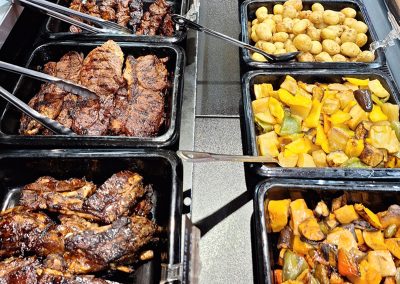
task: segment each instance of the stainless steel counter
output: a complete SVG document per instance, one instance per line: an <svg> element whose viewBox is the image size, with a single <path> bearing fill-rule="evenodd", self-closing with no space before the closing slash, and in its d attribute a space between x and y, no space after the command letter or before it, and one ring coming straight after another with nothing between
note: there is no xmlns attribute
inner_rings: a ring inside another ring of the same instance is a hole
<svg viewBox="0 0 400 284"><path fill-rule="evenodd" d="M190 184L185 183L185 189L192 189L192 219L202 231L202 237L200 243L200 259L202 267L199 277L201 283L251 283L256 281L253 277L253 257L251 242L251 218L253 210L252 197L253 188L247 191L243 164L215 163L194 166ZM198 70L194 146L196 150L220 153L238 154L242 153L242 143L240 127L239 106L240 96L239 50L218 40L199 33ZM234 37L238 38L240 29L237 0L206 0L201 2L200 11L200 23ZM382 1L370 0L364 0L380 40L390 31L390 25L387 19L387 10ZM395 79L400 84L400 73L397 66L400 59L400 47L398 41L395 46L390 48L386 54Z"/></svg>

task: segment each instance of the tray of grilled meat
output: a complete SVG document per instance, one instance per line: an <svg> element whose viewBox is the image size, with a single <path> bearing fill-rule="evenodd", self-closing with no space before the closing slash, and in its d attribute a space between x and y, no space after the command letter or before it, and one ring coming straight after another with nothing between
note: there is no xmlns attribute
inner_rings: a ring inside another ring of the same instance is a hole
<svg viewBox="0 0 400 284"><path fill-rule="evenodd" d="M132 30L132 35L100 34L95 34L83 31L76 27L50 17L46 24L46 32L51 39L57 39L84 40L88 38L97 40L112 39L120 41L140 41L164 43L173 43L182 41L186 35L186 31L177 29L171 18L171 14L177 14L184 15L187 11L187 5L186 0L177 0L173 1L159 0L144 0L126 0L122 1L108 0L101 1L91 0L86 1L78 0L59 0L58 4L68 7L74 10L117 23Z"/></svg>
<svg viewBox="0 0 400 284"><path fill-rule="evenodd" d="M163 267L170 267L181 263L180 232L182 195L179 178L179 164L172 152L162 151L126 151L122 156L120 152L88 152L77 150L68 151L19 151L3 153L0 160L2 208L0 222L0 280L8 283L160 283Z"/></svg>
<svg viewBox="0 0 400 284"><path fill-rule="evenodd" d="M69 128L79 135L73 136L65 136L55 135L27 116L22 115L10 106L6 107L1 118L1 141L5 144L39 146L55 146L59 147L84 146L161 147L172 146L178 137L179 128L184 62L184 51L179 47L167 44L137 43L117 43L111 40L106 42L52 42L37 47L33 52L27 64L28 68L41 70L46 73L70 80L85 86L98 95L100 99L86 99L66 92L51 84L42 84L38 81L22 76L14 89L14 95L26 102L34 109Z"/></svg>

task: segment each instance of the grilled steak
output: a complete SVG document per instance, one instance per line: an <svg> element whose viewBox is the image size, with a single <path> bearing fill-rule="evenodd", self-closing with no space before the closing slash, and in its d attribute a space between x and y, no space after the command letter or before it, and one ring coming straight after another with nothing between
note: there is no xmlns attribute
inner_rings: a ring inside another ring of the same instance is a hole
<svg viewBox="0 0 400 284"><path fill-rule="evenodd" d="M144 13L140 26L137 30L136 34L141 35L148 35L153 36L162 32L160 29L162 23L165 16L169 13L170 7L165 0L157 0L151 4L148 11Z"/></svg>

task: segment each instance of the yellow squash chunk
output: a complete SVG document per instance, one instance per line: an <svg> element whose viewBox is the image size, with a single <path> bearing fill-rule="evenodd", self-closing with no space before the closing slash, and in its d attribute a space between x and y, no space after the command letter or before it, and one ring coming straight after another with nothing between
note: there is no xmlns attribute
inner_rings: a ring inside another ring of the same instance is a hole
<svg viewBox="0 0 400 284"><path fill-rule="evenodd" d="M332 115L331 114L330 121L331 121L333 125L337 125L342 124L351 119L352 118L350 114L340 110L339 110Z"/></svg>
<svg viewBox="0 0 400 284"><path fill-rule="evenodd" d="M322 112L325 114L331 115L340 109L340 103L338 99L334 98L326 98L328 99L324 99L323 103Z"/></svg>
<svg viewBox="0 0 400 284"><path fill-rule="evenodd" d="M269 108L268 105L269 97L265 97L267 98L263 98L252 101L252 105L253 111L254 114L261 113L263 113L270 109Z"/></svg>
<svg viewBox="0 0 400 284"><path fill-rule="evenodd" d="M294 95L293 95L288 91L286 89L282 89L282 88L278 90L279 99L285 104L289 106L292 105L295 99Z"/></svg>
<svg viewBox="0 0 400 284"><path fill-rule="evenodd" d="M341 228L337 228L327 235L326 242L330 244L337 245L338 249L342 248L348 251L352 249L358 249L357 241L355 239L352 233L349 231L345 229Z"/></svg>
<svg viewBox="0 0 400 284"><path fill-rule="evenodd" d="M389 239L385 239L385 244L388 250L390 251L392 255L399 259L400 259L400 238L391 238Z"/></svg>
<svg viewBox="0 0 400 284"><path fill-rule="evenodd" d="M257 141L259 146L261 156L262 155L269 155L273 157L277 157L279 155L278 146L279 143L277 135L274 131L272 131L265 134L260 135L257 137Z"/></svg>
<svg viewBox="0 0 400 284"><path fill-rule="evenodd" d="M343 151L344 153L347 143L347 142L351 137L349 133L346 129L339 127L332 127L328 133L328 139L330 147L329 146L330 151Z"/></svg>
<svg viewBox="0 0 400 284"><path fill-rule="evenodd" d="M365 243L363 237L361 229L355 229L356 237L357 237L357 241L358 245L363 245Z"/></svg>
<svg viewBox="0 0 400 284"><path fill-rule="evenodd" d="M368 246L369 247L374 250L383 250L387 249L385 244L384 241L384 237L382 232L381 231L377 231L373 232L363 231L363 237L365 242Z"/></svg>
<svg viewBox="0 0 400 284"><path fill-rule="evenodd" d="M286 199L282 200L270 200L268 203L268 208L269 224L272 231L273 232L279 232L287 225L288 221L289 211L289 207L291 200L289 199Z"/></svg>
<svg viewBox="0 0 400 284"><path fill-rule="evenodd" d="M355 204L354 207L355 211L364 219L369 222L372 226L378 229L382 229L382 225L377 215L363 205L361 204Z"/></svg>
<svg viewBox="0 0 400 284"><path fill-rule="evenodd" d="M282 83L280 87L287 90L288 91L293 94L297 94L296 93L298 89L297 81L292 77L288 75L285 78L284 82Z"/></svg>
<svg viewBox="0 0 400 284"><path fill-rule="evenodd" d="M361 154L364 148L364 141L360 139L358 139L350 138L347 142L345 150L345 154L350 157L359 157Z"/></svg>
<svg viewBox="0 0 400 284"><path fill-rule="evenodd" d="M383 112L388 118L389 121L392 122L398 122L399 120L399 106L394 104L388 103L384 103L381 107Z"/></svg>
<svg viewBox="0 0 400 284"><path fill-rule="evenodd" d="M330 151L328 138L327 137L322 126L319 124L318 123L317 130L317 131L315 143L316 145L320 145L321 147L325 152L325 153L329 153Z"/></svg>
<svg viewBox="0 0 400 284"><path fill-rule="evenodd" d="M312 128L314 128L318 126L322 108L322 103L317 100L313 100L311 110L308 116L304 121L304 125L307 127Z"/></svg>
<svg viewBox="0 0 400 284"><path fill-rule="evenodd" d="M269 109L268 109L264 112L262 112L255 114L255 120L257 121L261 121L272 125L276 124L276 120L271 114L269 111Z"/></svg>
<svg viewBox="0 0 400 284"><path fill-rule="evenodd" d="M286 157L284 152L279 153L278 157L279 165L283 167L296 167L298 160L298 154L290 153L292 152L288 151L288 155Z"/></svg>
<svg viewBox="0 0 400 284"><path fill-rule="evenodd" d="M315 164L317 167L327 167L326 152L325 154L324 150L317 150L312 152L312 156Z"/></svg>
<svg viewBox="0 0 400 284"><path fill-rule="evenodd" d="M280 102L276 99L272 97L271 96L268 102L268 106L271 114L277 119L278 123L281 123L284 117L284 110L281 102Z"/></svg>
<svg viewBox="0 0 400 284"><path fill-rule="evenodd" d="M291 202L290 205L290 210L291 218L290 225L293 231L294 235L299 235L298 226L305 220L313 216L313 212L307 206L304 199L298 199L296 200Z"/></svg>
<svg viewBox="0 0 400 284"><path fill-rule="evenodd" d="M326 238L324 234L321 230L316 218L312 217L310 217L304 221L299 225L298 229L301 235L302 236L308 240L315 241L321 241Z"/></svg>
<svg viewBox="0 0 400 284"><path fill-rule="evenodd" d="M343 78L350 83L357 86L368 86L369 82L369 79L360 79L348 77Z"/></svg>
<svg viewBox="0 0 400 284"><path fill-rule="evenodd" d="M311 146L311 141L306 138L300 138L285 146L285 148L293 153L298 154L308 153L309 150L310 152Z"/></svg>
<svg viewBox="0 0 400 284"><path fill-rule="evenodd" d="M355 101L352 101L348 102L348 103L343 110L343 112L347 113L351 112L350 111L353 107L354 106L358 104L357 101L353 100Z"/></svg>
<svg viewBox="0 0 400 284"><path fill-rule="evenodd" d="M296 253L300 255L307 255L309 250L314 248L311 245L302 241L301 242L300 236L296 235L293 238L292 244L293 250Z"/></svg>
<svg viewBox="0 0 400 284"><path fill-rule="evenodd" d="M388 118L383 112L380 106L374 104L373 109L369 114L369 119L373 122L385 121L389 119Z"/></svg>
<svg viewBox="0 0 400 284"><path fill-rule="evenodd" d="M296 94L292 103L291 104L291 105L296 106L308 107L313 104L311 98L305 96L300 94Z"/></svg>
<svg viewBox="0 0 400 284"><path fill-rule="evenodd" d="M341 224L348 224L358 219L359 217L355 210L353 205L346 205L334 211L336 218Z"/></svg>
<svg viewBox="0 0 400 284"><path fill-rule="evenodd" d="M273 87L272 84L268 84L264 83L262 84L255 84L254 87L254 91L256 99L265 98L263 97L268 97L271 92L273 91Z"/></svg>
<svg viewBox="0 0 400 284"><path fill-rule="evenodd" d="M389 153L394 154L392 153L396 153L400 151L400 144L399 140L398 140L395 132L390 126L386 125L373 125L370 130L368 138L370 139L370 144L376 148L380 148L387 149Z"/></svg>
<svg viewBox="0 0 400 284"><path fill-rule="evenodd" d="M389 251L387 250L381 250L375 251L377 250L373 251L369 251L367 259L368 259L368 263L376 269L380 274L383 277L391 276L395 276L396 272L396 267Z"/></svg>
<svg viewBox="0 0 400 284"><path fill-rule="evenodd" d="M376 215L378 216L383 228L384 229L388 227L389 225L394 224L400 227L400 206L398 205L391 205L388 209L387 211L380 212Z"/></svg>
<svg viewBox="0 0 400 284"><path fill-rule="evenodd" d="M307 118L311 110L312 106L312 104L311 104L307 106L297 105L292 105L290 106L291 114L294 115L301 117L303 119Z"/></svg>
<svg viewBox="0 0 400 284"><path fill-rule="evenodd" d="M389 96L390 96L389 92L383 87L379 80L373 80L369 82L368 86L369 88L373 93L374 94L380 98L385 98Z"/></svg>
<svg viewBox="0 0 400 284"><path fill-rule="evenodd" d="M304 153L300 153L302 154L298 154L298 159L297 166L303 168L315 168L316 166L313 159L311 155Z"/></svg>
<svg viewBox="0 0 400 284"><path fill-rule="evenodd" d="M358 125L358 124L364 120L368 120L368 116L366 112L363 110L359 104L355 104L351 109L349 113L352 117L352 119L348 121L347 125L348 124L350 128L354 130Z"/></svg>
<svg viewBox="0 0 400 284"><path fill-rule="evenodd" d="M367 260L362 260L360 264L359 265L360 276L358 277L350 276L349 279L353 284L378 284L382 281L382 277L375 267L369 264Z"/></svg>
<svg viewBox="0 0 400 284"><path fill-rule="evenodd" d="M350 91L341 92L336 95L336 99L338 99L340 103L341 109L343 109L347 107L350 103L355 101L355 98L353 92L353 91L348 90Z"/></svg>

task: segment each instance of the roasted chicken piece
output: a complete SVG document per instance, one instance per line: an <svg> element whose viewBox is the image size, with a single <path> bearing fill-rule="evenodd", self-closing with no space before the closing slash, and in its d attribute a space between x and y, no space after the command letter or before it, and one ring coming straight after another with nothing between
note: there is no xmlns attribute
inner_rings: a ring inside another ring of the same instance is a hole
<svg viewBox="0 0 400 284"><path fill-rule="evenodd" d="M22 207L16 207L1 213L0 218L0 257L7 257L28 252L37 252L42 246L43 236L52 228L54 228L55 224L46 214L39 212L31 212L28 208Z"/></svg>
<svg viewBox="0 0 400 284"><path fill-rule="evenodd" d="M137 173L129 171L123 171L115 174L107 180L105 182L97 191L84 202L83 209L87 212L97 217L105 223L111 223L121 216L127 216L131 209L146 192L146 189L142 182L143 178Z"/></svg>
<svg viewBox="0 0 400 284"><path fill-rule="evenodd" d="M27 185L22 189L21 204L22 205L34 210L41 209L45 209L68 215L76 215L90 219L96 219L98 218L83 211L83 205L86 199L96 191L96 185L83 179L71 178L73 179L59 181L51 177L42 177L33 183Z"/></svg>

